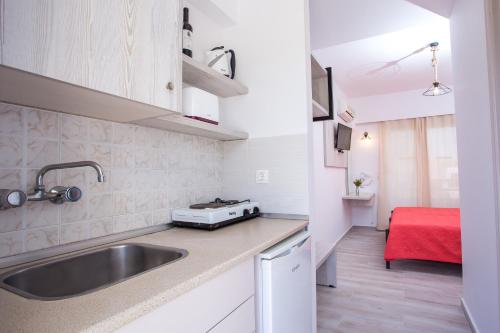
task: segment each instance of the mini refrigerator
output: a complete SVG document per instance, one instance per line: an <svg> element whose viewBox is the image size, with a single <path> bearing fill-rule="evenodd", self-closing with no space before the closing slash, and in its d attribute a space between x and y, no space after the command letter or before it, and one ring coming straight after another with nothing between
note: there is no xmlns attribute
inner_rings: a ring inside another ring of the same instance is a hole
<svg viewBox="0 0 500 333"><path fill-rule="evenodd" d="M256 257L256 276L257 286L256 295L257 333L306 333L312 331L312 291L313 293L311 259L311 234L307 231L303 231L273 246Z"/></svg>

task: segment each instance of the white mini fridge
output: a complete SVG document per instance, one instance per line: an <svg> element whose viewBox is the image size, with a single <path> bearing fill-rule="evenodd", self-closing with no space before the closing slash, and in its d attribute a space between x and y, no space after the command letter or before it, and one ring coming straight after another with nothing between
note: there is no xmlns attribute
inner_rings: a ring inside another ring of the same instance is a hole
<svg viewBox="0 0 500 333"><path fill-rule="evenodd" d="M265 251L256 257L256 274L257 286L256 297L257 333L307 333L312 331L312 294L313 288L312 283L311 252L311 234L307 231L303 231L281 242Z"/></svg>

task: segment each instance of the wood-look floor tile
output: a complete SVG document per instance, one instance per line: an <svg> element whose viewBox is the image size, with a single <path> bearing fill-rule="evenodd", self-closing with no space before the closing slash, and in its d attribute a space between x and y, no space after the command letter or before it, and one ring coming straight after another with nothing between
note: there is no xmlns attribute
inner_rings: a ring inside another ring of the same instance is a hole
<svg viewBox="0 0 500 333"><path fill-rule="evenodd" d="M317 303L318 333L467 333L471 332L460 305L460 298L462 291L461 265L418 261L394 261L390 270L386 270L383 255L385 244L385 234L367 227L354 227L339 244L337 248L337 264L338 284L337 288L317 287Z"/></svg>

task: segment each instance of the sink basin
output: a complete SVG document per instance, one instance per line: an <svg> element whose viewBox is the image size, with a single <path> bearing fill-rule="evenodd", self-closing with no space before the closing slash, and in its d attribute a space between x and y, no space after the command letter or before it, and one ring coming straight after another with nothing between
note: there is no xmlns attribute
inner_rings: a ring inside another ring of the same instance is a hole
<svg viewBox="0 0 500 333"><path fill-rule="evenodd" d="M127 244L114 245L89 251L76 255L39 264L8 272L0 276L0 287L27 298L43 300L54 300L68 298L92 292L123 281L140 274L183 258L188 254L187 250L136 243L125 243Z"/></svg>

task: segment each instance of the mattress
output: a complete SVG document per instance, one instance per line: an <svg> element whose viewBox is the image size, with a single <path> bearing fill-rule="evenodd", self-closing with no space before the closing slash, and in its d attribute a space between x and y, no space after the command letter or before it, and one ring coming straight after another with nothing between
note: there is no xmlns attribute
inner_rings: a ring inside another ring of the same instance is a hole
<svg viewBox="0 0 500 333"><path fill-rule="evenodd" d="M399 207L394 209L391 220L389 236L388 237L384 257L386 261L390 261L400 259L411 259L458 263L462 263L461 250L460 210L457 208L435 208L413 207Z"/></svg>

